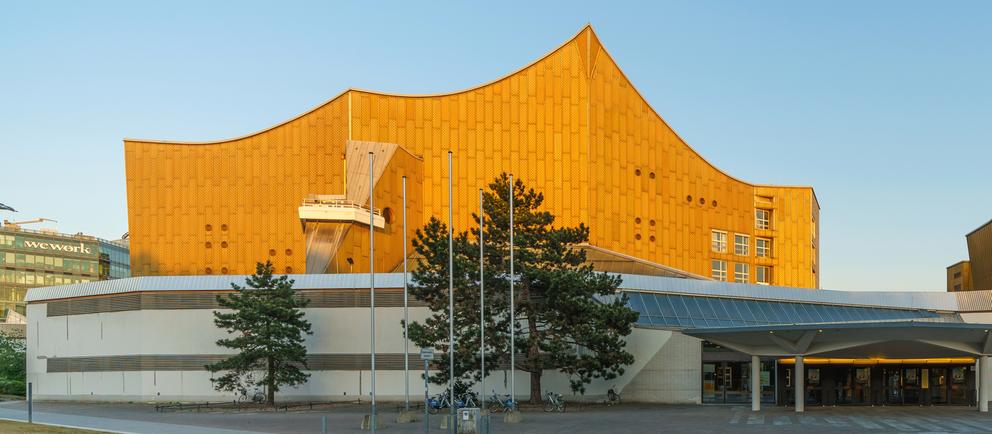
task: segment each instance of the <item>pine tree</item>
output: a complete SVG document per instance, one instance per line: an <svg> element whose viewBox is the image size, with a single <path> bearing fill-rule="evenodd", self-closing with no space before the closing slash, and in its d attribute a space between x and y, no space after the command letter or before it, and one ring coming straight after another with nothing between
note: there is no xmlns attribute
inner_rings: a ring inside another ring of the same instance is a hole
<svg viewBox="0 0 992 434"><path fill-rule="evenodd" d="M235 293L216 296L218 304L232 312L214 311L215 324L235 337L221 339L216 342L218 346L238 350L239 354L205 367L212 373L224 372L221 376L212 379L215 389L246 393L249 387L264 387L267 392L266 403L275 405L275 394L284 385L293 386L305 383L310 375L302 371L307 369L306 350L304 343L304 334L312 334L311 325L305 318L301 309L307 306L309 300L296 294L293 283L287 276L273 277L273 265L269 261L257 264L255 274L246 278L246 287L231 283ZM261 378L256 379L254 374L260 370L263 374Z"/></svg>
<svg viewBox="0 0 992 434"><path fill-rule="evenodd" d="M582 224L576 227L555 227L555 215L539 210L545 197L517 180L514 184L514 241L515 301L516 368L530 374L530 401L541 402L541 378L544 370L556 370L569 376L572 390L581 393L594 378L611 379L623 374L625 366L633 363L633 356L625 350L625 336L629 335L639 314L627 307L626 296L619 292L620 277L597 272L586 261L585 251L574 247L589 240L589 228ZM499 368L497 362L509 363L509 177L503 173L489 185L490 191L484 194L485 236L487 375ZM447 348L448 247L446 225L433 218L417 235L413 246L423 258L414 275L413 295L426 302L433 313L424 323L412 323L410 329L411 340L420 346L436 346L443 350ZM456 378L460 381L480 380L479 361L478 216L473 214L476 224L472 230L459 233L455 239L455 282ZM438 364L441 374L431 378L437 385L447 382L448 363Z"/></svg>

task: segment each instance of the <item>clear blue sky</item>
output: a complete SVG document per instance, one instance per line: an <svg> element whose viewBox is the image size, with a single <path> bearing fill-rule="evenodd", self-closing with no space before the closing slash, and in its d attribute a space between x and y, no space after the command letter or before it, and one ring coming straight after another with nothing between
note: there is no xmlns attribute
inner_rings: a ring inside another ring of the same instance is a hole
<svg viewBox="0 0 992 434"><path fill-rule="evenodd" d="M220 139L252 132L293 117L349 87L416 93L450 91L490 81L537 58L591 22L605 45L647 99L682 137L713 163L739 178L756 182L814 185L822 207L822 286L840 289L944 289L945 267L967 256L964 235L992 217L992 6L992 2L833 1L829 2L587 2L498 2L486 7L466 4L356 2L352 3L146 2L6 2L0 10L0 201L22 211L4 218L54 217L60 230L116 238L127 230L122 137L186 140Z"/></svg>

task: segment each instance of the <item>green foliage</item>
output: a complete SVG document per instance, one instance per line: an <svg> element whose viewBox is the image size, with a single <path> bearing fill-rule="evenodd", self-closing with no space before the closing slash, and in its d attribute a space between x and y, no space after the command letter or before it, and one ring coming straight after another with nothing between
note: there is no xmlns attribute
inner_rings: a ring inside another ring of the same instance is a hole
<svg viewBox="0 0 992 434"><path fill-rule="evenodd" d="M308 299L298 296L293 288L293 281L286 276L273 277L273 265L268 261L264 264L258 262L255 274L246 278L246 288L232 283L235 293L217 296L218 304L232 312L214 311L214 323L234 337L217 340L217 346L238 350L239 354L205 367L212 373L223 372L220 376L211 379L216 389L246 393L250 387L264 387L267 392L267 402L274 405L274 394L284 385L293 386L305 383L310 375L302 371L307 369L304 334L312 334L311 325L304 317L302 310L309 303ZM262 372L261 378L255 378L255 372Z"/></svg>
<svg viewBox="0 0 992 434"><path fill-rule="evenodd" d="M25 395L26 391L26 357L25 344L23 340L13 338L0 332L0 394L5 395Z"/></svg>
<svg viewBox="0 0 992 434"><path fill-rule="evenodd" d="M626 306L626 297L617 290L622 280L617 276L597 272L586 262L585 251L573 247L589 240L589 229L583 223L576 227L555 227L555 215L539 210L545 197L516 179L513 187L514 210L515 326L518 369L531 373L531 402L541 402L541 376L544 370L557 370L571 377L571 389L583 393L586 385L596 378L612 379L623 373L625 366L633 363L633 356L623 349L638 315ZM484 195L484 214L487 376L501 362L509 363L509 177L503 173L493 181ZM413 295L427 303L433 313L425 322L410 324L410 339L419 346L433 346L445 353L448 345L448 246L446 225L433 217L426 226L417 232L413 247L423 258L414 273ZM479 381L479 276L478 216L473 214L476 224L471 230L458 233L454 240L455 331L456 338L455 377L462 382ZM439 385L448 381L448 363L438 363L439 373L430 379Z"/></svg>

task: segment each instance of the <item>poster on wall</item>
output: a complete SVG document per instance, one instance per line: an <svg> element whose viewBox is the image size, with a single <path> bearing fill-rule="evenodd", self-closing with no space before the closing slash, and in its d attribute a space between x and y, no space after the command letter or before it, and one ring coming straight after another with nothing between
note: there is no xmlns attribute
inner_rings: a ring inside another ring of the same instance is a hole
<svg viewBox="0 0 992 434"><path fill-rule="evenodd" d="M809 384L814 385L819 384L820 380L820 372L819 368L813 368L808 370L807 380Z"/></svg>
<svg viewBox="0 0 992 434"><path fill-rule="evenodd" d="M952 370L952 379L954 383L963 383L965 378L965 371L963 367L954 367Z"/></svg>
<svg viewBox="0 0 992 434"><path fill-rule="evenodd" d="M768 371L762 371L760 375L761 386L764 387L770 386L770 372Z"/></svg>
<svg viewBox="0 0 992 434"><path fill-rule="evenodd" d="M868 383L870 378L870 368L856 368L856 381L861 384Z"/></svg>

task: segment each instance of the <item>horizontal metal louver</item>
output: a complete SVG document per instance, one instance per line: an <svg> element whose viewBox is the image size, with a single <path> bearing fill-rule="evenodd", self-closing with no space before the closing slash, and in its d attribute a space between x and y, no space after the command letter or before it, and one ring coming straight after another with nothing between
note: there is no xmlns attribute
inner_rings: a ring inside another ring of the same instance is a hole
<svg viewBox="0 0 992 434"><path fill-rule="evenodd" d="M53 301L47 303L47 317L74 315L143 310L213 310L221 307L216 298L218 294L225 294L225 292L205 292L165 292L133 293L87 298ZM366 308L370 306L370 295L367 289L331 289L327 290L305 290L299 292L300 296L310 298L309 308ZM383 289L376 292L376 307L403 307L403 290L390 289ZM409 307L425 307L425 303L410 297Z"/></svg>
<svg viewBox="0 0 992 434"><path fill-rule="evenodd" d="M225 355L129 355L127 356L57 357L47 359L47 373L84 372L151 371L205 371L205 365L217 362L231 356ZM371 366L370 354L350 354L312 354L307 357L309 370L314 371L336 370L349 371L369 370ZM382 353L377 355L376 364L378 370L402 370L404 366L403 353ZM411 369L418 369L422 364L417 353L409 354ZM437 364L447 360L445 354L436 354L436 359L432 364L432 368L436 368Z"/></svg>

